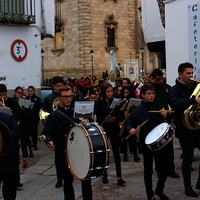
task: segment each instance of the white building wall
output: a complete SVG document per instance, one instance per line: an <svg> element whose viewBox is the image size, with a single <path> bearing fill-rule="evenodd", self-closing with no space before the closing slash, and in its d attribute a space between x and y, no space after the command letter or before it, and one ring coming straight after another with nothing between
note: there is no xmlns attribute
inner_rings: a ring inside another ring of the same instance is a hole
<svg viewBox="0 0 200 200"><path fill-rule="evenodd" d="M165 39L165 30L163 26L161 21L159 9L158 5L157 0L141 0L142 12L142 25L145 41L147 43L160 41L164 41Z"/></svg>
<svg viewBox="0 0 200 200"><path fill-rule="evenodd" d="M41 0L35 0L36 6L36 25L16 25L0 24L0 67L1 72L0 75L0 84L6 84L8 89L12 90L19 86L26 88L30 85L32 85L37 88L40 88L41 76L41 32L42 28L41 13ZM26 44L28 49L28 53L26 59L20 62L15 60L14 59L11 54L11 44L18 39L23 40ZM53 35L54 33L54 17L54 11L46 21L47 32ZM54 2L53 0L45 0L45 5L44 10L49 10L47 9L53 10ZM51 24L48 25L48 23L53 23L53 25Z"/></svg>
<svg viewBox="0 0 200 200"><path fill-rule="evenodd" d="M166 62L167 76L167 80L168 84L173 85L175 84L175 80L178 76L178 72L177 72L179 64L185 62L189 62L189 43L188 26L189 28L188 19L188 5L190 5L196 3L200 3L200 0L175 0L165 4L165 21L166 27L165 31L166 43Z"/></svg>

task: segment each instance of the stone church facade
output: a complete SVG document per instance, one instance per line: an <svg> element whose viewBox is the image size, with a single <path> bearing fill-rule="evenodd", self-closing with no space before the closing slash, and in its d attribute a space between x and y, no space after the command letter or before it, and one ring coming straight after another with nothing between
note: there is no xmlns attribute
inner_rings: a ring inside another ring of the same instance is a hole
<svg viewBox="0 0 200 200"><path fill-rule="evenodd" d="M116 62L121 64L123 70L125 60L139 59L139 69L141 64L146 66L145 57L151 57L153 61L149 68L145 70L147 74L155 64L156 57L153 53L149 53L146 49L142 33L140 12L138 8L140 7L140 0L55 0L55 14L56 32L54 38L45 38L42 42L42 49L45 51L43 59L44 78L57 75L66 76L73 76L77 78L89 76L93 74L97 76L97 78L101 78L102 72L110 71L111 62L110 57L110 50L114 50ZM142 59L138 52L140 51L140 47L144 47L144 53L142 53ZM94 51L93 57L91 56L90 51Z"/></svg>

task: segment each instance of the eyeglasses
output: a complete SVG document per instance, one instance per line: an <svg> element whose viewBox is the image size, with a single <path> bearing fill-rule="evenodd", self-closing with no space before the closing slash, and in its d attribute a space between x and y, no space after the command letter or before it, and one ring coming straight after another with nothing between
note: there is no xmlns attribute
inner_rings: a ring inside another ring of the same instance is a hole
<svg viewBox="0 0 200 200"><path fill-rule="evenodd" d="M144 94L148 95L155 95L155 93L153 93L152 93L149 92Z"/></svg>
<svg viewBox="0 0 200 200"><path fill-rule="evenodd" d="M72 95L67 95L61 96L60 94L60 97L68 99L66 98L72 98Z"/></svg>
<svg viewBox="0 0 200 200"><path fill-rule="evenodd" d="M15 92L18 94L24 94L21 92Z"/></svg>

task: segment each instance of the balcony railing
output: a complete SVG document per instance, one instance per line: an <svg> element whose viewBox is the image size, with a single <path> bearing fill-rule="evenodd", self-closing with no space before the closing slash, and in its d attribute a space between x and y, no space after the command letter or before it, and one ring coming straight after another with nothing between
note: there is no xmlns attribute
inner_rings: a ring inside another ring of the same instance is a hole
<svg viewBox="0 0 200 200"><path fill-rule="evenodd" d="M0 23L20 24L34 24L35 22L35 0L0 0Z"/></svg>

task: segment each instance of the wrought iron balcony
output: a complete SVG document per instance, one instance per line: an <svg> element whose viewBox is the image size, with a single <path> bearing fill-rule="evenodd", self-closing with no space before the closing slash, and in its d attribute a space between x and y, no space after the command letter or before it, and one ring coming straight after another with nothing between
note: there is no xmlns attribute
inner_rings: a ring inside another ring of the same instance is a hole
<svg viewBox="0 0 200 200"><path fill-rule="evenodd" d="M0 0L0 23L20 24L34 24L36 16L35 15L35 0Z"/></svg>

